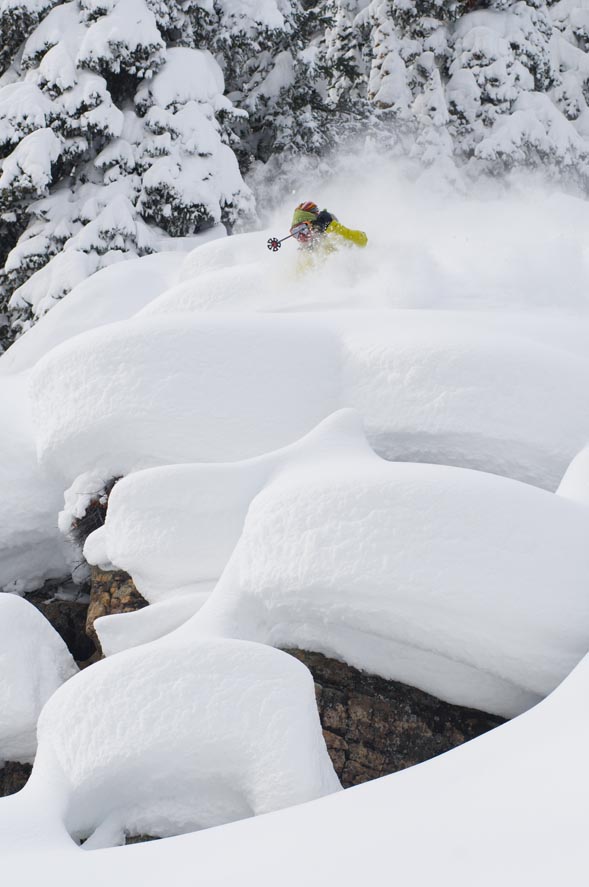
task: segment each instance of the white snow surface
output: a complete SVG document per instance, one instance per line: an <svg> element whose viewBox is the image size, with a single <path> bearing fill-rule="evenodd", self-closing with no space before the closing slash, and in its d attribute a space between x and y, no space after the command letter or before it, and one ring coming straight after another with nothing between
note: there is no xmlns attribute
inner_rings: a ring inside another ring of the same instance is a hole
<svg viewBox="0 0 589 887"><path fill-rule="evenodd" d="M354 887L369 875L377 881L390 867L393 852L397 877L414 884L440 883L471 887L476 866L479 887L495 887L499 882L513 887L527 883L547 887L562 882L573 887L583 887L586 879L585 825L582 817L586 784L585 760L589 729L585 700L589 689L589 659L585 659L550 697L526 714L468 744L418 766L326 798L269 815L162 841L88 854L70 842L52 818L38 814L49 806L40 784L0 803L3 873L21 887L34 887L42 876L49 887L74 887L82 881L90 887L140 880L143 887L160 887L162 879L182 886L196 873L211 887L240 883L273 887L278 873L285 887L336 877L343 887Z"/></svg>
<svg viewBox="0 0 589 887"><path fill-rule="evenodd" d="M520 713L551 692L584 654L589 636L589 607L586 591L589 575L589 509L529 485L471 470L430 465L385 462L373 453L352 410L333 415L298 444L261 458L237 464L168 466L136 473L119 482L111 495L105 527L89 539L85 552L90 561L105 560L131 573L141 593L152 602L191 592L202 595L202 583L221 577L213 594L185 630L242 638L276 646L318 650L376 674L415 686L446 700L508 716Z"/></svg>
<svg viewBox="0 0 589 887"><path fill-rule="evenodd" d="M131 573L142 595L152 604L178 594L202 592L203 584L214 585L221 575L239 539L250 503L267 481L269 472L283 457L272 455L241 463L202 465L172 465L150 470L134 472L117 483L110 496L106 524L89 536L83 552L90 563L99 564L111 563Z"/></svg>
<svg viewBox="0 0 589 887"><path fill-rule="evenodd" d="M587 446L574 458L564 475L556 492L567 499L584 505L589 506L589 446Z"/></svg>
<svg viewBox="0 0 589 887"><path fill-rule="evenodd" d="M509 328L506 319L473 312L430 312L425 310L280 314L191 312L143 315L81 335L50 351L32 370L31 391L41 463L72 482L77 475L96 469L115 477L149 465L197 461L231 461L258 455L295 440L340 406L352 406L362 413L371 444L388 459L463 465L520 479L554 490L571 459L589 438L589 359L545 340L559 336L547 318L545 330Z"/></svg>
<svg viewBox="0 0 589 887"><path fill-rule="evenodd" d="M134 259L102 269L79 284L50 311L46 314L22 337L16 341L0 360L0 374L14 373L29 369L45 354L62 342L95 327L129 318L167 288L173 280L178 266L178 254L173 252L162 252L157 255Z"/></svg>
<svg viewBox="0 0 589 887"><path fill-rule="evenodd" d="M64 642L48 621L32 604L13 594L0 594L0 767L4 761L32 762L37 748L36 731L37 719L45 703L60 686L77 672L77 667Z"/></svg>
<svg viewBox="0 0 589 887"><path fill-rule="evenodd" d="M129 317L162 291L173 277L178 264L177 252L146 258L139 263L135 260L105 269L82 283L60 304L22 337L0 359L0 410L3 418L0 427L0 475L2 494L0 501L0 589L22 592L37 588L47 579L64 577L72 567L70 552L58 527L58 514L63 508L64 485L61 479L38 465L28 394L28 371L40 357L61 342L93 327Z"/></svg>
<svg viewBox="0 0 589 887"><path fill-rule="evenodd" d="M108 656L165 636L189 620L206 601L215 583L202 583L198 588L194 588L188 593L174 595L135 612L114 614L97 618L94 625L103 653Z"/></svg>
<svg viewBox="0 0 589 887"><path fill-rule="evenodd" d="M173 315L167 317L141 318L95 330L68 341L51 352L32 370L31 389L38 431L37 442L41 462L70 480L97 464L97 451L100 470L119 476L148 465L201 460L235 459L254 455L295 440L329 412L338 393L339 345L330 332L303 318L281 318L245 315L222 318ZM56 397L60 400L59 416L52 416Z"/></svg>
<svg viewBox="0 0 589 887"><path fill-rule="evenodd" d="M57 529L57 515L62 503L63 487L59 480L39 467L36 456L33 427L27 396L26 380L18 376L10 378L0 378L0 485L0 589L22 592L39 587L45 579L62 577L69 572L63 538Z"/></svg>
<svg viewBox="0 0 589 887"><path fill-rule="evenodd" d="M340 788L323 741L311 675L303 665L285 653L265 646L234 640L188 639L177 636L130 650L86 670L55 694L44 709L38 725L39 749L29 792L48 782L62 787L55 794L53 816L60 815L71 836L90 836L86 850L123 842L125 834L170 835L198 829L308 801Z"/></svg>

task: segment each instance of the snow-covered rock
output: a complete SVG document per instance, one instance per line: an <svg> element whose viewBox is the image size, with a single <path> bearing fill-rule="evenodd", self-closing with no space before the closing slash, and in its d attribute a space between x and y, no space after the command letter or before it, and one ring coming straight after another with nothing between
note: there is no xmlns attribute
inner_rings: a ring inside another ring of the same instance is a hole
<svg viewBox="0 0 589 887"><path fill-rule="evenodd" d="M421 765L344 792L266 816L244 820L225 828L208 829L178 838L88 854L79 851L47 816L39 823L39 803L51 808L39 785L0 802L3 873L23 887L38 886L41 868L55 873L63 887L74 887L82 882L91 887L137 877L145 887L160 887L162 874L195 868L211 887L237 882L273 887L278 871L285 887L313 882L321 871L345 887L354 887L369 875L377 880L390 864L393 849L398 876L406 881L472 887L474 866L481 887L532 882L539 887L551 887L562 879L575 887L584 883L586 857L583 812L587 784L585 764L589 727L585 701L589 687L589 661L586 657L549 698L526 714L472 742Z"/></svg>
<svg viewBox="0 0 589 887"><path fill-rule="evenodd" d="M552 690L584 654L589 636L589 607L585 591L589 576L589 512L561 497L518 482L478 472L442 466L384 462L370 450L355 414L348 410L331 417L299 443L265 457L231 465L172 466L139 472L121 481L112 493L105 527L89 539L85 551L91 560L105 558L133 575L140 591L153 602L183 594L202 593L204 584L222 576L210 598L184 630L314 650L343 659L361 669L416 686L450 702L511 716L529 708Z"/></svg>
<svg viewBox="0 0 589 887"><path fill-rule="evenodd" d="M77 672L77 667L64 642L47 620L34 606L16 595L0 593L0 766L3 761L32 762L37 748L36 730L38 717L45 703L60 686Z"/></svg>
<svg viewBox="0 0 589 887"><path fill-rule="evenodd" d="M190 619L206 601L215 583L207 582L183 594L176 594L134 612L115 613L97 618L94 622L94 628L105 656L110 656L121 651L156 640L172 632Z"/></svg>
<svg viewBox="0 0 589 887"><path fill-rule="evenodd" d="M265 456L246 462L206 465L172 465L150 470L134 472L118 482L111 493L105 526L92 533L85 544L84 553L89 562L96 565L111 564L130 573L141 595L152 604L186 592L198 594L218 581L239 539L250 503L264 485L272 469L288 456Z"/></svg>
<svg viewBox="0 0 589 887"><path fill-rule="evenodd" d="M329 331L303 318L227 316L221 318L174 315L167 317L142 318L97 329L53 349L33 370L31 392L40 426L37 442L41 461L71 481L87 470L97 468L118 476L148 465L204 460L235 459L256 455L296 439L329 412L338 395L339 345Z"/></svg>
<svg viewBox="0 0 589 887"><path fill-rule="evenodd" d="M144 316L158 315L182 311L275 311L284 305L286 293L289 289L288 285L276 274L277 268L269 268L265 265L251 262L250 264L234 265L202 273L167 289L140 313ZM291 306L301 305L300 296L291 300ZM281 295L276 297L279 289Z"/></svg>
<svg viewBox="0 0 589 887"><path fill-rule="evenodd" d="M392 460L441 463L488 471L554 489L573 455L584 443L589 431L579 409L589 368L588 360L543 342L505 317L488 320L484 315L420 311L409 311L352 317L334 314L332 323L341 336L343 357L342 404L356 408L363 415L369 439L378 453Z"/></svg>
<svg viewBox="0 0 589 887"><path fill-rule="evenodd" d="M498 473L555 489L568 463L589 437L589 361L573 352L537 341L543 334L522 334L476 313L358 311L303 314L178 313L145 315L89 332L54 349L33 368L31 386L39 454L45 467L60 471L69 482L89 470L116 477L143 466L182 462L239 460L291 443L339 406L353 406L363 415L371 444L385 458L466 466Z"/></svg>
<svg viewBox="0 0 589 887"><path fill-rule="evenodd" d="M241 641L205 640L176 636L123 653L82 672L46 705L39 723L39 752L31 780L31 793L40 783L56 784L54 810L62 809L64 821L71 835L90 837L86 849L123 843L125 834L165 835L183 833L311 800L340 788L322 738L311 675L301 663L281 651Z"/></svg>

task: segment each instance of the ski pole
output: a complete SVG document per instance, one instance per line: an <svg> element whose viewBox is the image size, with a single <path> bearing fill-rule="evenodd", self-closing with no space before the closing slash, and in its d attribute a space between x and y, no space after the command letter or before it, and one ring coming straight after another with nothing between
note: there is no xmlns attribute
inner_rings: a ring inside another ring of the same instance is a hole
<svg viewBox="0 0 589 887"><path fill-rule="evenodd" d="M272 251L276 252L280 249L282 242L283 242L293 236L293 234L291 234L281 239L276 238L278 237L271 237L267 242L267 248Z"/></svg>

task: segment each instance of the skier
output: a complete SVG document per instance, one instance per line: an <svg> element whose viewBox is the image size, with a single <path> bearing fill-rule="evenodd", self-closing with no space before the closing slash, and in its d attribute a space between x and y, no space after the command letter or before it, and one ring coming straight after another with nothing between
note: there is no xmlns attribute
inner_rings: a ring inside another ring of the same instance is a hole
<svg viewBox="0 0 589 887"><path fill-rule="evenodd" d="M320 211L317 205L311 201L307 201L300 204L295 208L289 233L299 242L299 247L307 253L311 250L326 254L337 250L338 246L345 242L361 247L366 246L368 238L363 231L349 229L342 225L333 214L324 209Z"/></svg>

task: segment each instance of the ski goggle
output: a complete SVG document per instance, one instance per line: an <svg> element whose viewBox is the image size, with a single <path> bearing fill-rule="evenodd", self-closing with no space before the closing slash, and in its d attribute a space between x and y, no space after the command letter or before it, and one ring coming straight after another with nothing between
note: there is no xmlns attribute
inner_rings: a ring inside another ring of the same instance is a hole
<svg viewBox="0 0 589 887"><path fill-rule="evenodd" d="M296 239L302 241L309 240L312 236L312 230L309 222L302 222L293 226L290 230L291 235Z"/></svg>

